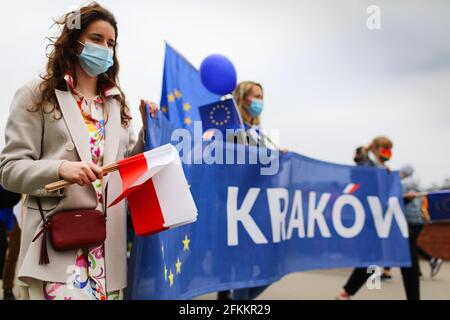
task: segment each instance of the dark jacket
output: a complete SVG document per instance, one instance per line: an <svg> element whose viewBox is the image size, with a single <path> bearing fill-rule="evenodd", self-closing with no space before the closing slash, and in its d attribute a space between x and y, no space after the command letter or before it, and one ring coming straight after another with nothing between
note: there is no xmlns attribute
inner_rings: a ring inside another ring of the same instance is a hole
<svg viewBox="0 0 450 320"><path fill-rule="evenodd" d="M20 200L21 199L21 195L17 193L11 192L4 189L0 185L0 209L7 208L11 208L15 206Z"/></svg>

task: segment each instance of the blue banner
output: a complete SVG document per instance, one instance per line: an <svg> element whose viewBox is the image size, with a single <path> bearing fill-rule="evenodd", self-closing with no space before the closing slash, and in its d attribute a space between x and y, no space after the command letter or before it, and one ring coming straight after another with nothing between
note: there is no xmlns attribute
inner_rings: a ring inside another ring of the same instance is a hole
<svg viewBox="0 0 450 320"><path fill-rule="evenodd" d="M317 269L352 267L363 267L371 265L409 266L408 232L402 200L402 189L397 171L390 173L384 169L340 165L319 161L294 153L280 154L278 174L272 175L261 175L262 164L206 164L199 159L208 145L197 143L191 155L183 155L184 160L192 156L192 164L184 164L185 171L199 214L196 223L148 237L135 237L129 269L129 279L127 293L128 299L188 299L210 292L269 284L292 272ZM246 147L245 155L248 159L255 155L256 149ZM225 145L223 154L233 149L234 145Z"/></svg>
<svg viewBox="0 0 450 320"><path fill-rule="evenodd" d="M450 221L450 190L445 190L428 193L427 197L429 213L431 221Z"/></svg>

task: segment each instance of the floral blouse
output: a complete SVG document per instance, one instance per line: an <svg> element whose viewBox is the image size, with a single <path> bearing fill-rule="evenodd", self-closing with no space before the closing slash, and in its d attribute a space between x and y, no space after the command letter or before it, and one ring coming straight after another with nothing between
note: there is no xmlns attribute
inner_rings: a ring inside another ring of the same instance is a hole
<svg viewBox="0 0 450 320"><path fill-rule="evenodd" d="M65 79L69 88L76 99L78 105L89 133L90 139L90 147L93 163L99 166L103 165L104 144L105 138L105 131L104 126L105 124L103 107L105 100L109 97L120 94L120 92L116 86L112 88L104 91L102 94L95 97L89 105L88 102L81 93L78 92L74 87L73 78L67 74ZM102 181L99 179L93 183L96 190L100 206L103 203L102 192Z"/></svg>

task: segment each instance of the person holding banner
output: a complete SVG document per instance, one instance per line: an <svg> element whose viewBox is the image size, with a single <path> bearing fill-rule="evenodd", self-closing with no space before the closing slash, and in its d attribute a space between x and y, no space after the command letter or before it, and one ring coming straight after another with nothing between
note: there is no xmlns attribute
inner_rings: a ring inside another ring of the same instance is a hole
<svg viewBox="0 0 450 320"><path fill-rule="evenodd" d="M369 154L371 154L370 150L370 146L367 148L363 146L359 146L359 147L355 149L354 160L355 163L359 166L375 166L377 162L377 157L373 156L372 154L371 158L369 158ZM392 278L391 273L391 268L389 267L384 267L383 273L381 276L381 280L385 280L390 279ZM373 160L370 159L372 158Z"/></svg>
<svg viewBox="0 0 450 320"><path fill-rule="evenodd" d="M355 149L354 160L355 164L358 165L364 165L366 164L368 160L368 156L367 151L364 146L360 146Z"/></svg>
<svg viewBox="0 0 450 320"><path fill-rule="evenodd" d="M278 149L278 147L272 142L270 138L263 134L260 127L261 121L261 115L264 106L263 95L263 88L261 84L251 81L243 81L238 84L233 93L233 95L237 108L242 119L243 125L247 133L245 136L246 141L237 141L240 143L248 144L253 146L257 145L261 147Z"/></svg>
<svg viewBox="0 0 450 320"><path fill-rule="evenodd" d="M418 238L419 237L424 225L424 220L422 209L423 196L420 192L417 184L413 176L414 172L414 167L408 164L400 168L400 175L404 193L405 213L411 229L410 237ZM416 252L425 259L427 260L430 265L430 276L433 277L437 275L443 262L443 260L432 256L418 245L416 240L414 244ZM419 275L421 275L420 266L417 262L419 270ZM412 257L413 259L417 259L417 257Z"/></svg>
<svg viewBox="0 0 450 320"><path fill-rule="evenodd" d="M238 143L243 143L251 145L257 145L268 148L270 143L271 144L278 149L269 138L262 134L260 130L261 116L263 109L263 88L261 84L251 81L243 81L238 84L233 93L234 98L245 129L248 130L249 134L245 135L246 142L238 141ZM219 292L218 297L219 300L253 300L269 286L267 285L250 288L245 288L233 290L233 294L231 296L231 291L223 291Z"/></svg>
<svg viewBox="0 0 450 320"><path fill-rule="evenodd" d="M409 239L410 255L412 258L412 263L411 267L402 267L401 270L406 296L408 300L420 300L419 271L415 248L417 233L412 232L410 222L408 221L409 232L410 236ZM367 151L367 157L361 161L359 165L384 168L389 169L386 165L386 162L390 160L392 156L393 143L389 138L382 136L377 136L366 149ZM335 299L342 300L347 300L357 292L366 282L372 274L365 268L355 268L344 286Z"/></svg>
<svg viewBox="0 0 450 320"><path fill-rule="evenodd" d="M126 286L127 270L126 223L126 210L124 201L109 209L106 230L109 235L103 243L95 247L56 251L51 245L45 246L47 223L43 223L55 213L77 209L90 210L94 208L105 214L107 195L112 199L123 191L119 174L115 172L105 176L100 166L143 152L144 146L146 104L150 105L151 113L154 117L158 109L156 104L142 100L139 107L144 125L137 139L133 129L129 108L124 95L118 84L119 65L116 50L118 32L116 20L112 13L94 2L66 15L57 24L62 27L62 33L52 42L53 49L48 58L46 74L40 79L27 84L18 90L13 99L5 132L6 144L0 155L0 182L7 189L14 192L27 194L25 205L25 218L19 260L18 278L25 298L38 299L78 299L95 300L118 299ZM66 188L51 192L46 190L44 186L61 179L74 183Z"/></svg>

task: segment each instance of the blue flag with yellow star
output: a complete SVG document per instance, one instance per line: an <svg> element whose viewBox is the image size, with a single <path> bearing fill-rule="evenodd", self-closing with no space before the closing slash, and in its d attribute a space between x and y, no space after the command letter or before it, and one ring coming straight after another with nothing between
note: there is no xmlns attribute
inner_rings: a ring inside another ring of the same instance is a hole
<svg viewBox="0 0 450 320"><path fill-rule="evenodd" d="M233 99L226 99L228 100L220 101L203 106L199 107L199 110L202 123L203 130L204 132L210 129L217 129L223 132L227 129L236 129L243 128L235 103Z"/></svg>
<svg viewBox="0 0 450 320"><path fill-rule="evenodd" d="M214 94L208 91L203 85L200 78L199 71L188 61L168 44L166 42L164 68L161 100L160 104L161 110L176 128L185 128L193 132L193 121L200 121L200 117L198 107L219 100L220 96Z"/></svg>

